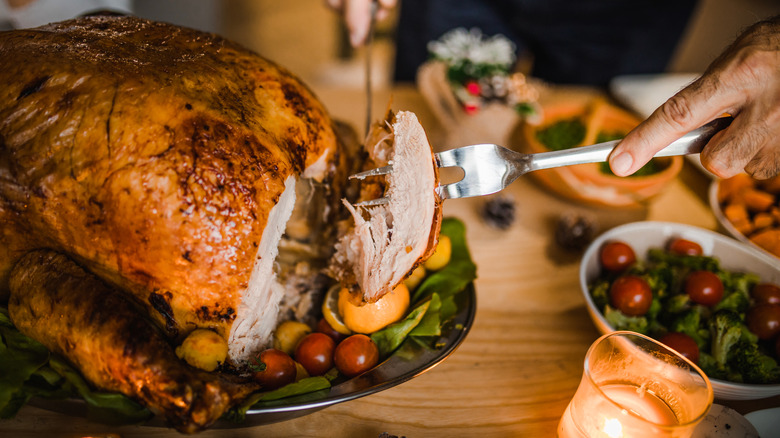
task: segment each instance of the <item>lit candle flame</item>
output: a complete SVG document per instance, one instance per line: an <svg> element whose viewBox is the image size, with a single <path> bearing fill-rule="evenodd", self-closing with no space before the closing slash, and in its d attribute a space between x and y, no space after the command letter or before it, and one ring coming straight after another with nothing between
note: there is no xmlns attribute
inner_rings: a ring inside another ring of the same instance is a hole
<svg viewBox="0 0 780 438"><path fill-rule="evenodd" d="M613 438L623 438L622 426L621 422L615 418L606 418L604 424L603 431L608 437Z"/></svg>

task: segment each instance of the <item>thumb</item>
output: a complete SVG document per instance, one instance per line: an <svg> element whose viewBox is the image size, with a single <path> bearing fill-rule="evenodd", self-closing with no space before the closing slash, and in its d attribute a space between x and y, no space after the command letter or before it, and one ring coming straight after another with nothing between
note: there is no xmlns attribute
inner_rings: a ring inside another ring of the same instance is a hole
<svg viewBox="0 0 780 438"><path fill-rule="evenodd" d="M652 113L648 119L641 123L628 134L610 154L609 161L612 172L619 176L626 176L635 172L650 160L656 153L684 135L723 114L732 104L734 97L732 92L714 93L713 78L702 77L668 100Z"/></svg>

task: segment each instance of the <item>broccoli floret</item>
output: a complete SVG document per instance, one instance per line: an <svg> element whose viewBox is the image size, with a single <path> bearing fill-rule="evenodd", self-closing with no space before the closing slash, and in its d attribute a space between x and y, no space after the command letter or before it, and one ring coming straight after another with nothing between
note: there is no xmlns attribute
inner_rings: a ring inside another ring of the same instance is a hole
<svg viewBox="0 0 780 438"><path fill-rule="evenodd" d="M743 324L738 314L730 310L720 310L715 312L710 320L711 344L711 354L720 366L726 367L730 351L738 345L743 338Z"/></svg>
<svg viewBox="0 0 780 438"><path fill-rule="evenodd" d="M646 317L642 316L629 316L624 314L618 310L611 307L608 304L604 309L604 315L609 324L617 330L628 330L644 334L648 334L648 321Z"/></svg>
<svg viewBox="0 0 780 438"><path fill-rule="evenodd" d="M738 292L746 297L750 297L750 292L756 284L760 282L760 278L757 274L751 273L746 273L722 271L717 273L721 279L724 286L724 290Z"/></svg>
<svg viewBox="0 0 780 438"><path fill-rule="evenodd" d="M756 344L744 341L739 343L733 350L730 363L733 370L741 375L744 382L762 384L780 382L780 367L776 361L771 357L761 352Z"/></svg>
<svg viewBox="0 0 780 438"><path fill-rule="evenodd" d="M733 291L722 299L714 308L716 311L721 309L730 310L738 313L742 313L746 312L750 305L749 297L741 292L737 291Z"/></svg>
<svg viewBox="0 0 780 438"><path fill-rule="evenodd" d="M661 249L653 248L648 251L648 260L658 264L666 264L672 266L683 266L693 270L706 270L715 272L719 271L719 264L718 259L710 256L699 256L679 255L673 254Z"/></svg>
<svg viewBox="0 0 780 438"><path fill-rule="evenodd" d="M685 294L679 294L670 297L666 300L665 305L665 311L671 313L679 313L688 310L690 307L691 303L689 295Z"/></svg>
<svg viewBox="0 0 780 438"><path fill-rule="evenodd" d="M704 350L709 343L710 333L709 329L702 324L702 318L698 307L694 307L683 313L675 319L671 325L671 331L678 332L686 334L695 340L700 350Z"/></svg>
<svg viewBox="0 0 780 438"><path fill-rule="evenodd" d="M754 274L738 273L733 273L722 271L717 274L723 283L725 295L722 300L715 306L715 310L726 309L732 310L739 313L745 313L748 309L750 305L750 291L755 284L759 281L759 277Z"/></svg>
<svg viewBox="0 0 780 438"><path fill-rule="evenodd" d="M728 378L729 374L728 370L724 367L718 364L712 355L702 351L700 351L699 359L697 364L704 372L709 378L724 379Z"/></svg>
<svg viewBox="0 0 780 438"><path fill-rule="evenodd" d="M609 295L610 282L607 280L603 280L595 283L590 286L590 292L594 302L597 308L601 309L608 305L610 300Z"/></svg>

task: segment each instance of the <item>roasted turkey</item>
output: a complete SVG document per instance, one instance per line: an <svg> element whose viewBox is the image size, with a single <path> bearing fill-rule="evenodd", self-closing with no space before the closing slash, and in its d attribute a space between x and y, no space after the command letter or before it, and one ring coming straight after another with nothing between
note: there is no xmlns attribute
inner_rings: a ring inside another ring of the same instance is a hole
<svg viewBox="0 0 780 438"><path fill-rule="evenodd" d="M0 303L9 302L9 315L19 329L72 362L98 388L122 392L166 416L179 431L192 432L206 427L256 386L236 387L233 374L239 374L249 358L268 347L278 321L304 317L323 291L338 280L368 301L379 299L434 250L441 215L440 202L434 193L437 177L429 143L413 113L388 114L388 120L378 124L368 148L360 151L348 130L333 122L312 92L287 70L217 35L131 17L95 15L25 30L0 32L0 252ZM228 342L228 360L214 375L190 369L172 353L174 346L197 327L213 330ZM346 177L355 171L390 162L397 168L397 175L356 188ZM359 196L392 194L393 204L374 211L350 206ZM375 268L376 278L359 274Z"/></svg>

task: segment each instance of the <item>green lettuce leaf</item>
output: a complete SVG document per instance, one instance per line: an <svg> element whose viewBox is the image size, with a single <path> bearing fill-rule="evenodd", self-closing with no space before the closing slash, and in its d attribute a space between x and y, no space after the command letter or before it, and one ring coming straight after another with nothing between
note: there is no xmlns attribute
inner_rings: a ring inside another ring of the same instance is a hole
<svg viewBox="0 0 780 438"><path fill-rule="evenodd" d="M13 325L5 308L0 308L0 418L12 418L31 396L24 391L25 382L39 369L49 361L49 352L43 345L19 332Z"/></svg>
<svg viewBox="0 0 780 438"><path fill-rule="evenodd" d="M371 338L377 346L379 351L380 357L385 357L391 353L405 340L408 335L422 320L432 301L428 300L420 304L416 307L403 319L371 334Z"/></svg>
<svg viewBox="0 0 780 438"><path fill-rule="evenodd" d="M467 285L476 280L476 266L473 262L466 242L465 227L460 220L453 218L447 218L442 221L441 233L449 237L452 244L451 260L444 268L429 275L415 291L412 299L413 303L419 302L435 292L439 294L440 298L444 299L465 289Z"/></svg>
<svg viewBox="0 0 780 438"><path fill-rule="evenodd" d="M87 402L87 417L96 421L111 424L119 424L138 423L151 418L152 414L148 409L131 399L120 393L93 391L78 371L57 357L52 357L49 362L52 369L62 376L78 395Z"/></svg>

